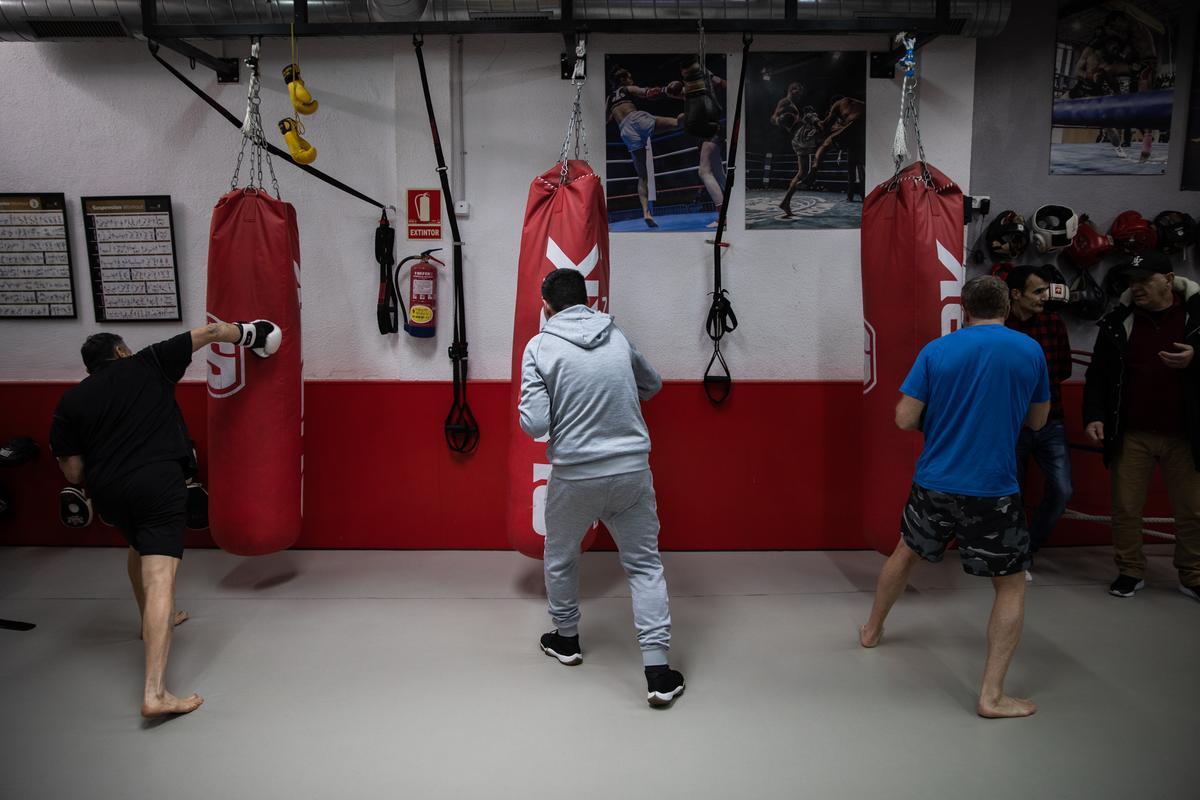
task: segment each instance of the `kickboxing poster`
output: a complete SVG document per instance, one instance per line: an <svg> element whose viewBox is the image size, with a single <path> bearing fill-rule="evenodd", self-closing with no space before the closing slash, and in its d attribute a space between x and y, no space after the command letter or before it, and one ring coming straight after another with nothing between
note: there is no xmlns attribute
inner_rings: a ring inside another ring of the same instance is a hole
<svg viewBox="0 0 1200 800"><path fill-rule="evenodd" d="M750 53L745 92L745 223L747 229L849 229L860 228L865 175L866 89L867 55L865 51Z"/></svg>
<svg viewBox="0 0 1200 800"><path fill-rule="evenodd" d="M1183 149L1181 189L1187 191L1200 191L1200 48L1196 48L1191 67L1192 73L1189 108L1187 123L1187 134ZM1200 38L1200 19L1197 20L1195 35Z"/></svg>
<svg viewBox="0 0 1200 800"><path fill-rule="evenodd" d="M1054 59L1050 173L1055 175L1104 174L1156 175L1166 173L1173 103L1181 0L1110 0L1094 3L1060 2Z"/></svg>
<svg viewBox="0 0 1200 800"><path fill-rule="evenodd" d="M727 119L726 55L706 53L705 60L713 93L723 113L718 134L709 139L696 138L684 130L683 74L698 62L696 54L607 54L605 60L606 88L606 197L610 232L702 231L716 226L718 207L723 201Z"/></svg>

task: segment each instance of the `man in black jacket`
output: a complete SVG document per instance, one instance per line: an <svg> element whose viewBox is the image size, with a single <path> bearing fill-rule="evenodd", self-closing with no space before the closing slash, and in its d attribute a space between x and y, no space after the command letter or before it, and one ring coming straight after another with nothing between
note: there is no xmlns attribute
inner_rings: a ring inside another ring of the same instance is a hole
<svg viewBox="0 0 1200 800"><path fill-rule="evenodd" d="M145 685L141 714L146 717L188 713L204 702L198 694L180 698L166 690L165 676L172 626L187 616L174 611L175 574L182 558L186 508L185 466L191 456L191 447L175 397L175 384L183 377L195 351L216 343L235 343L265 357L278 351L283 332L270 321L258 320L250 323L217 322L186 332L133 353L119 335L96 333L86 340L80 351L89 377L65 392L54 413L50 437L51 447L67 480L75 486L86 484L102 515L119 529L130 545L128 572L141 615L145 655Z"/></svg>
<svg viewBox="0 0 1200 800"><path fill-rule="evenodd" d="M1200 343L1200 284L1174 275L1169 258L1159 252L1147 252L1119 268L1130 283L1118 306L1101 319L1091 363L1086 374L1083 422L1090 441L1103 445L1105 462L1112 474L1112 518L1115 560L1119 573L1108 589L1113 596L1130 597L1143 587L1146 563L1142 547L1142 515L1155 465L1161 468L1176 521L1175 566L1179 574L1181 592L1200 601L1200 365L1193 356Z"/></svg>

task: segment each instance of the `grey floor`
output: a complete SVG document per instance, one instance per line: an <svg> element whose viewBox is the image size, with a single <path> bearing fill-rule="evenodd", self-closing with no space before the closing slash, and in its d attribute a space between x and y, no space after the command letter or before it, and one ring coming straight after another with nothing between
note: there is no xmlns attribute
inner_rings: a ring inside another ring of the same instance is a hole
<svg viewBox="0 0 1200 800"><path fill-rule="evenodd" d="M175 636L169 675L174 692L200 691L207 702L193 715L147 725L138 717L142 655L120 549L0 549L0 617L37 622L30 633L0 631L0 797L10 800L97 798L721 798L1195 798L1200 690L1200 605L1177 592L1168 549L1153 547L1149 588L1130 601L1106 596L1111 566L1104 548L1048 550L1030 587L1025 635L1009 678L1010 691L1036 699L1040 712L1027 720L984 721L972 713L991 593L989 582L963 575L954 561L921 568L890 621L884 647L859 649L854 631L867 612L881 558L873 553L674 553L665 555L676 627L672 662L687 674L688 690L671 710L647 708L624 582L612 553L585 555L584 665L569 669L540 654L534 643L546 626L539 563L505 552L291 552L247 560L214 551L189 551L180 572L179 603L194 615Z"/></svg>

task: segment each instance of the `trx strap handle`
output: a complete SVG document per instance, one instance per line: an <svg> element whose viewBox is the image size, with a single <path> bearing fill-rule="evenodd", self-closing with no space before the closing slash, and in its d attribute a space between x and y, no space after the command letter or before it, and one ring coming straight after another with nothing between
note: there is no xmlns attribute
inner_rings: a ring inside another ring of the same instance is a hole
<svg viewBox="0 0 1200 800"><path fill-rule="evenodd" d="M453 452L468 454L475 450L479 442L479 428L467 401L468 347L463 283L462 246L444 156L436 122L422 49L424 37L415 33L412 39L416 54L437 162L437 168L445 200L453 242L454 309L453 342L448 352L453 366L453 401L444 424L445 441Z"/></svg>
<svg viewBox="0 0 1200 800"><path fill-rule="evenodd" d="M743 35L743 47L741 68L735 105L733 126L728 151L722 203L718 213L718 219L714 241L714 288L712 294L712 301L706 322L706 332L713 343L713 354L706 368L703 380L703 388L709 400L715 405L722 403L732 391L732 378L727 364L720 350L721 338L736 329L738 324L728 293L722 286L721 263L723 245L722 238L726 223L730 196L734 183L736 168L736 156L740 129L743 95L749 50L753 39L748 35ZM719 367L720 372L714 373L714 367Z"/></svg>
<svg viewBox="0 0 1200 800"><path fill-rule="evenodd" d="M381 203L311 166L295 163L289 154L269 142L265 142L266 149L272 154L308 173L345 193L381 209L386 207ZM148 39L148 47L153 58L211 107L237 128L241 129L244 123L158 55L159 44Z"/></svg>
<svg viewBox="0 0 1200 800"><path fill-rule="evenodd" d="M384 208L381 214L381 218L375 234L375 256L380 269L379 294L377 304L377 319L379 330L382 335L397 333L399 329L400 319L405 313L403 304L392 267L395 260L394 253L395 231L391 226Z"/></svg>

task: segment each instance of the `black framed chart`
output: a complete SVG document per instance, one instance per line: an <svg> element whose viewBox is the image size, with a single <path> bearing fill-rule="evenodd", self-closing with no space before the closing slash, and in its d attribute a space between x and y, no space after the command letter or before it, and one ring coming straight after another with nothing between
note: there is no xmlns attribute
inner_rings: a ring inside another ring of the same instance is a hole
<svg viewBox="0 0 1200 800"><path fill-rule="evenodd" d="M26 194L18 193L0 193L0 319L73 318L77 316L64 194L59 193Z"/></svg>
<svg viewBox="0 0 1200 800"><path fill-rule="evenodd" d="M91 277L93 299L97 322L182 320L170 196L107 196L81 198Z"/></svg>

